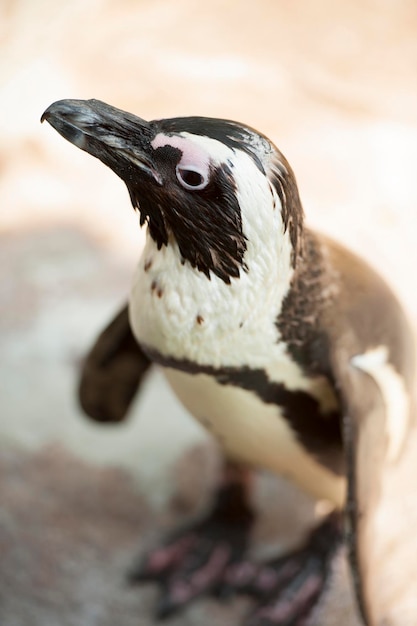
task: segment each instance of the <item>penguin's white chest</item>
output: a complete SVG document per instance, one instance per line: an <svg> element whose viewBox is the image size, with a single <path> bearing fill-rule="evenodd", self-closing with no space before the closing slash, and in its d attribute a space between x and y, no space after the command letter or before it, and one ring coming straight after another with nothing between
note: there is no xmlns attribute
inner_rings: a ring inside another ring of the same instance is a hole
<svg viewBox="0 0 417 626"><path fill-rule="evenodd" d="M133 331L140 344L169 358L188 361L217 368L224 366L237 367L248 363L252 367L260 367L274 359L273 351L281 352L276 322L285 296L289 288L293 271L290 260L291 250L286 236L278 262L274 254L256 248L248 243L247 265L248 271L241 270L239 278L232 278L229 285L213 274L209 278L203 273L182 260L175 241L159 250L149 237L134 278L130 301L130 320Z"/></svg>
<svg viewBox="0 0 417 626"><path fill-rule="evenodd" d="M253 262L248 273L242 272L240 278L228 285L214 276L210 280L202 273L183 265L173 245L157 250L149 240L134 279L129 311L132 329L140 345L160 362L175 393L190 413L218 439L228 456L287 476L308 492L319 498L325 498L342 507L344 499L344 481L316 461L301 444L277 405L265 403L256 393L231 384L220 384L214 374L216 370L224 368L263 370L269 381L281 383L289 390L306 391L317 399L323 412L334 409L335 398L326 380L321 377L314 379L305 376L295 361L287 354L286 345L281 341L276 323L291 277L289 254L284 269L277 264ZM180 366L185 363L197 372L199 368L213 373L189 373L166 366L171 362Z"/></svg>
<svg viewBox="0 0 417 626"><path fill-rule="evenodd" d="M265 403L252 392L235 386L220 384L214 377L204 374L188 374L172 368L164 368L164 373L174 391L187 410L218 440L225 452L230 458L247 463L256 467L262 467L286 476L311 495L329 500L339 507L343 507L345 495L345 483L343 478L335 475L314 459L297 440L295 435L278 406Z"/></svg>

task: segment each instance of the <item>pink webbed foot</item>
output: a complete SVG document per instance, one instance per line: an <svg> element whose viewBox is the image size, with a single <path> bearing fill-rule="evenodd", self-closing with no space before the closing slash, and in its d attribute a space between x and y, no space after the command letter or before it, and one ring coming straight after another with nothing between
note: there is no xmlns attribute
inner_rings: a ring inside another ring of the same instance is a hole
<svg viewBox="0 0 417 626"><path fill-rule="evenodd" d="M131 583L151 581L158 583L161 591L156 613L157 619L163 619L182 609L197 597L214 592L224 581L225 572L236 563L240 561L246 550L254 516L246 502L242 485L236 482L232 482L223 487L219 492L214 509L207 518L176 533L159 547L152 550L142 559L141 563L130 572L129 579Z"/></svg>
<svg viewBox="0 0 417 626"><path fill-rule="evenodd" d="M224 586L224 594L232 591L251 595L256 601L257 605L244 626L305 626L325 587L331 567L332 558L342 539L341 519L339 514L331 514L311 533L304 546L295 552L264 564L258 564L244 560L229 567L225 575Z"/></svg>

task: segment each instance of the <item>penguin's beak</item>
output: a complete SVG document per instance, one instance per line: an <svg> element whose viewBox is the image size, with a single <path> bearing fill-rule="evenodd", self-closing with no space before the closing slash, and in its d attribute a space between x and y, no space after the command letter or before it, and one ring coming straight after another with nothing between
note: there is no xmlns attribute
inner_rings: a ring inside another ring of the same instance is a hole
<svg viewBox="0 0 417 626"><path fill-rule="evenodd" d="M136 116L97 100L77 100L69 99L55 102L46 109L41 118L41 123L45 120L66 139L78 147L99 159L108 166L119 176L127 182L131 177L139 174L161 185L162 181L152 158L152 150L151 141L155 134L150 123Z"/></svg>

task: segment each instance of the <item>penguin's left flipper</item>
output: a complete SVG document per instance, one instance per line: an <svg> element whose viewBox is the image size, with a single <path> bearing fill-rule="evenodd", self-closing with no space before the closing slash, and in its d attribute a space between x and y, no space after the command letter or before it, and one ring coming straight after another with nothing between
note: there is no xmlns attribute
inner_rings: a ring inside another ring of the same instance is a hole
<svg viewBox="0 0 417 626"><path fill-rule="evenodd" d="M367 558L367 548L363 543L365 536L364 529L370 518L374 515L375 500L378 496L380 466L382 462L381 456L385 446L384 437L386 414L381 390L372 376L359 367L360 360L365 358L366 350L356 352L335 343L332 356L333 369L342 409L342 431L346 462L347 484L347 499L345 511L346 527L346 541L358 609L363 621L367 626L371 624L365 582L368 567Z"/></svg>
<svg viewBox="0 0 417 626"><path fill-rule="evenodd" d="M346 511L346 540L358 605L363 622L368 626L376 626L383 623L392 626L410 626L417 622L417 607L415 603L415 582L417 574L417 542L409 541L409 554L404 550L408 524L395 526L399 518L404 518L406 500L410 504L410 491L404 482L410 479L410 470L402 464L403 458L416 455L416 427L412 405L413 387L413 336L408 334L408 341L403 342L402 348L392 360L395 349L375 343L365 349L355 350L334 340L331 357L333 372L342 407L343 424L342 425L348 484ZM417 508L417 493L413 497L413 506ZM414 450L407 450L407 444L414 445Z"/></svg>
<svg viewBox="0 0 417 626"><path fill-rule="evenodd" d="M330 375L339 400L347 479L346 538L359 608L366 626L414 626L417 622L415 583L417 579L417 540L414 535L417 524L417 493L414 480L417 473L417 433L415 407L415 350L414 335L400 304L386 282L361 260L338 244L322 238L328 265L340 282L331 302L323 310L319 324Z"/></svg>
<svg viewBox="0 0 417 626"><path fill-rule="evenodd" d="M129 322L127 305L125 306L101 333L88 354L83 364L79 386L79 398L81 406L87 415L96 421L105 422L119 422L124 418L145 374L152 363L141 350L132 333Z"/></svg>

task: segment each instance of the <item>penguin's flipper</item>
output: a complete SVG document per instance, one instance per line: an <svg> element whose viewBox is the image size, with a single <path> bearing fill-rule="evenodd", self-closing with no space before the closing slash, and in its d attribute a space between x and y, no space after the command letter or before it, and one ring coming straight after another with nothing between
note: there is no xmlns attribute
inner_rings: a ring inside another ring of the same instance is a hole
<svg viewBox="0 0 417 626"><path fill-rule="evenodd" d="M417 432L410 400L410 385L390 362L388 349L383 346L369 348L358 353L335 344L332 357L334 374L342 405L343 417L343 436L346 455L348 490L346 511L348 548L359 607L365 624L375 626L383 623L389 626L411 626L417 622L417 604L415 598L415 588L417 577L417 542L414 530L417 526L417 491L413 486L417 469Z"/></svg>
<svg viewBox="0 0 417 626"><path fill-rule="evenodd" d="M105 422L118 422L124 418L144 375L151 363L142 351L136 341L131 330L128 317L128 308L126 305L101 333L88 354L83 364L79 386L79 398L81 406L87 415L96 421Z"/></svg>

